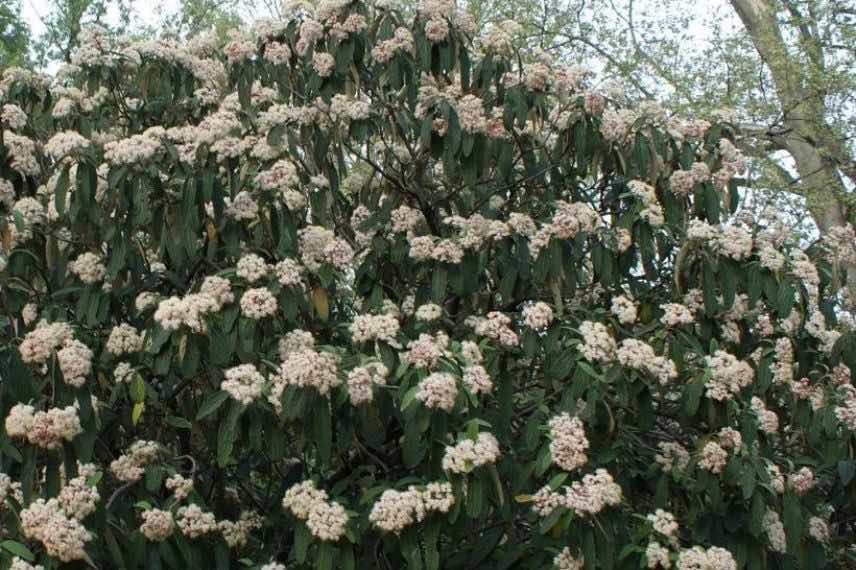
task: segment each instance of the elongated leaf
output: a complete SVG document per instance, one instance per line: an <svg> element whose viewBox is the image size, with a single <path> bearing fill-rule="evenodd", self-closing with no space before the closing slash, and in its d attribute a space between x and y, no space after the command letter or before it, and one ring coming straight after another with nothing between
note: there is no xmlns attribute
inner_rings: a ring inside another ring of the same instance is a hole
<svg viewBox="0 0 856 570"><path fill-rule="evenodd" d="M222 404L229 398L229 394L226 392L221 390L211 394L204 400L197 413L196 419L200 420L208 416L217 411Z"/></svg>
<svg viewBox="0 0 856 570"><path fill-rule="evenodd" d="M229 411L225 419L221 424L218 432L217 449L217 462L220 467L225 466L229 462L237 435L238 424L240 417L244 410L244 405L236 401L232 401Z"/></svg>

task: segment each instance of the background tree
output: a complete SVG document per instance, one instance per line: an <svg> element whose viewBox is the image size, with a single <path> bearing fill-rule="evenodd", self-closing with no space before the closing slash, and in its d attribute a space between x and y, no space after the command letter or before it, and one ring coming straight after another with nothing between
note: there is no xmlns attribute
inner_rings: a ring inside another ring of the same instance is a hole
<svg viewBox="0 0 856 570"><path fill-rule="evenodd" d="M525 25L532 45L561 54L569 61L599 62L592 65L606 77L621 77L621 91L613 95L627 99L656 98L672 111L708 116L720 108L732 108L741 127L740 146L754 158L755 171L747 184L766 195L760 203L769 204L773 213L790 212L794 227L808 237L813 229L799 223L801 212L807 210L820 233L853 221L850 212L853 177L854 77L854 4L848 1L757 1L707 2L692 9L682 2L650 3L637 0L513 2L480 3L473 8L484 23L509 17Z"/></svg>
<svg viewBox="0 0 856 570"><path fill-rule="evenodd" d="M0 68L13 65L26 65L29 60L29 30L27 24L21 19L21 3L17 0L1 0L0 5Z"/></svg>

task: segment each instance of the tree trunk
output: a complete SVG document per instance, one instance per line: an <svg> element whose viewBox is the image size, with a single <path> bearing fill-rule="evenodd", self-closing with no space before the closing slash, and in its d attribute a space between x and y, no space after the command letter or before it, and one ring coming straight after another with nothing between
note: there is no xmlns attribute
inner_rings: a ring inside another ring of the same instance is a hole
<svg viewBox="0 0 856 570"><path fill-rule="evenodd" d="M847 224L849 220L849 199L839 166L844 166L846 175L856 182L856 170L846 170L854 163L827 122L825 105L822 95L812 88L804 63L790 53L782 34L777 15L780 0L729 0L742 21L759 55L770 71L782 114L781 133L770 136L793 158L799 177L799 193L805 196L807 207L822 235L834 227ZM848 285L852 298L856 299L856 267L847 267Z"/></svg>

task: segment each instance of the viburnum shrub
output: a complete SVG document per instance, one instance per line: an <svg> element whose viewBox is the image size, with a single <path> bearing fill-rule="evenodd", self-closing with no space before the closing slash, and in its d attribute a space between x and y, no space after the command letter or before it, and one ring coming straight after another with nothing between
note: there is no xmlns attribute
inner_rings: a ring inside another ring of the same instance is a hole
<svg viewBox="0 0 856 570"><path fill-rule="evenodd" d="M411 16L386 6L336 0L232 34L225 44L212 36L132 43L96 28L84 30L71 62L50 79L22 69L6 69L0 83L0 191L2 240L0 310L0 483L3 568L509 569L654 568L688 570L845 567L854 527L856 395L851 376L856 350L852 334L839 332L842 249L825 242L805 252L778 227L759 227L741 213L737 178L746 167L729 122L675 119L653 105L619 109L589 86L588 72L518 51L513 21L479 32L448 0L427 0ZM852 229L841 228L838 246L852 239Z"/></svg>

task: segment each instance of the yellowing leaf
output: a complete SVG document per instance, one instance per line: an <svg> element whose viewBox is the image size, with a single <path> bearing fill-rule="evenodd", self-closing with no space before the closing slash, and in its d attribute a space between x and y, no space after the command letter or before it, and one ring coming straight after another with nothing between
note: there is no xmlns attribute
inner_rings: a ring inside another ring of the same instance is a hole
<svg viewBox="0 0 856 570"><path fill-rule="evenodd" d="M187 347L187 334L183 334L179 342L179 348L178 352L179 358L179 362L183 362Z"/></svg>
<svg viewBox="0 0 856 570"><path fill-rule="evenodd" d="M526 494L515 495L515 501L518 503L526 503L533 502L534 499L532 495Z"/></svg>
<svg viewBox="0 0 856 570"><path fill-rule="evenodd" d="M141 402L134 404L132 411L131 418L133 425L137 425L140 419L145 408L145 404Z"/></svg>
<svg viewBox="0 0 856 570"><path fill-rule="evenodd" d="M329 317L329 301L327 291L321 287L317 287L312 290L312 300L313 306L320 319L326 322Z"/></svg>
<svg viewBox="0 0 856 570"><path fill-rule="evenodd" d="M129 390L131 398L134 403L141 403L145 401L145 382L139 373L135 373L133 379L129 385Z"/></svg>

